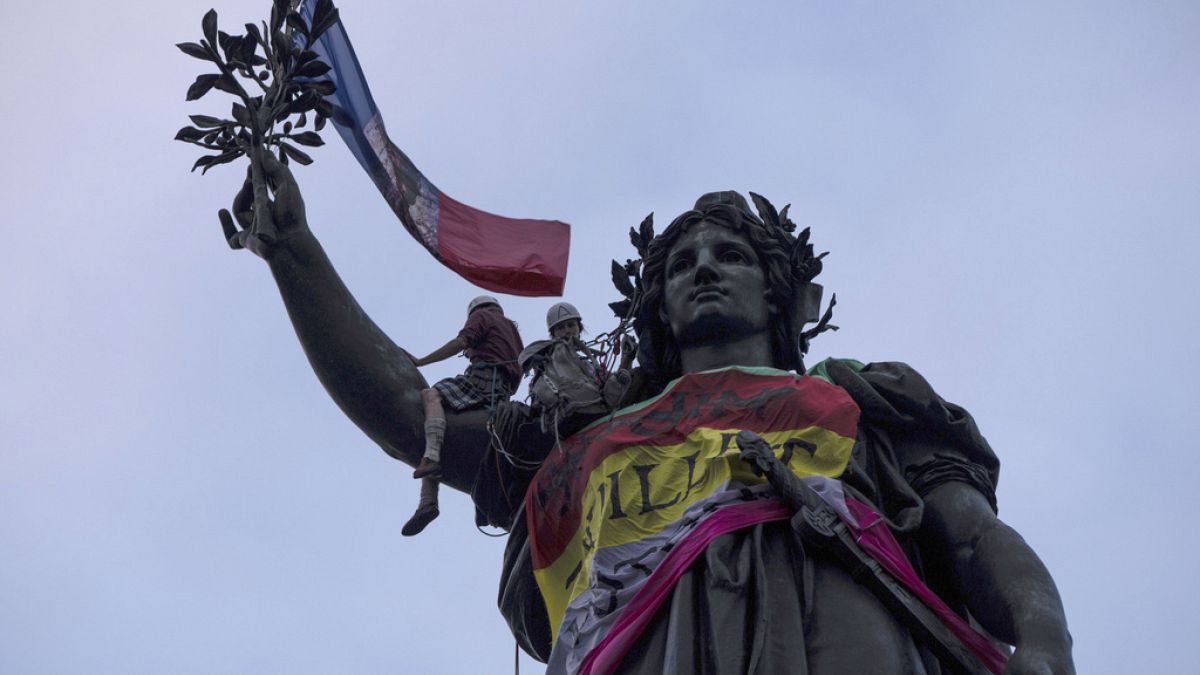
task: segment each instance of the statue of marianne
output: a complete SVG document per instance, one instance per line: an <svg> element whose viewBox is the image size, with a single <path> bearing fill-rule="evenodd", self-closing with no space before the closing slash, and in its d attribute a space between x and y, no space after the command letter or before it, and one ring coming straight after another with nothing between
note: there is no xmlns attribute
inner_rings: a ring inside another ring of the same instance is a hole
<svg viewBox="0 0 1200 675"><path fill-rule="evenodd" d="M787 215L756 216L737 192L708 193L650 242L641 269L643 292L635 324L640 342L632 405L575 432L555 450L536 424L511 425L502 442L546 464L520 479L501 581L500 608L522 647L557 673L701 673L928 674L960 672L883 596L826 549L808 540L762 478L756 478L730 441L740 430L753 431L858 534L864 550L872 533L895 543L892 552L952 609L948 621L977 626L983 650L1001 642L1013 647L973 672L1050 675L1074 674L1066 616L1050 573L1019 535L996 517L994 490L1000 464L967 411L943 400L917 372L902 363L822 362L807 375L797 374L803 342L795 318L813 272L798 269ZM301 195L287 167L264 155L274 236L259 236L251 220L254 192L249 180L222 221L230 246L249 249L267 261L311 366L340 409L390 455L415 467L423 449L421 390L427 386L408 353L394 344L366 315L343 284L307 224ZM461 490L477 489L489 444L487 411L447 412L445 442L453 461L443 466L442 481Z"/></svg>

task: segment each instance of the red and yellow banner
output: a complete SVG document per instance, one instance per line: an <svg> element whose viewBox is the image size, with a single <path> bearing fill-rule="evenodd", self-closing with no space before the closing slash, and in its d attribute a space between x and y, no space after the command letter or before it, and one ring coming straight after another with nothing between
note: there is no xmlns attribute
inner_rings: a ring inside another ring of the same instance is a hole
<svg viewBox="0 0 1200 675"><path fill-rule="evenodd" d="M590 645L594 646L661 560L713 514L729 506L770 498L769 487L741 461L734 437L742 429L758 432L798 476L840 476L851 458L860 409L844 390L823 380L772 369L732 368L683 376L657 397L597 422L562 442L562 452L553 451L540 469L525 497L534 571L546 604L556 643L551 665L573 673ZM570 654L563 654L562 637L569 634Z"/></svg>

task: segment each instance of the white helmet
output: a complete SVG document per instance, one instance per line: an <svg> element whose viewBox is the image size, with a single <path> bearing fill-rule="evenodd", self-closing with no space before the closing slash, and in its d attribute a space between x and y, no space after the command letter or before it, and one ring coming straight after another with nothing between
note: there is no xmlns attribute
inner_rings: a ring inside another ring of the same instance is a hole
<svg viewBox="0 0 1200 675"><path fill-rule="evenodd" d="M499 302L495 297L487 295L481 295L471 300L468 306L468 315L478 308L489 304L494 305L499 308L500 306Z"/></svg>
<svg viewBox="0 0 1200 675"><path fill-rule="evenodd" d="M581 320L581 316L578 310L571 304L567 302L560 302L553 305L547 312L547 329L552 330L559 324L572 319Z"/></svg>

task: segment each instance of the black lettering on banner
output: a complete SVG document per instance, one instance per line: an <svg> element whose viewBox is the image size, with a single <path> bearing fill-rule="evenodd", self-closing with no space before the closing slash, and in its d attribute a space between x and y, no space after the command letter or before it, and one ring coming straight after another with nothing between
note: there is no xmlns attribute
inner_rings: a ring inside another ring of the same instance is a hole
<svg viewBox="0 0 1200 675"><path fill-rule="evenodd" d="M551 501L559 500L563 503L559 510L559 517L565 517L570 508L566 504L575 503L573 486L582 472L582 462L598 438L615 430L625 429L644 438L652 438L669 432L683 421L704 417L713 421L735 413L740 418L750 416L760 418L767 414L765 407L770 400L789 395L792 390L787 386L779 386L759 391L748 398L740 397L735 391L725 390L714 396L709 392L673 392L669 395L671 409L650 411L636 419L617 418L604 430L578 434L571 440L568 451L547 459L546 465L554 470L539 471L535 496L540 508L545 509ZM722 435L722 454L730 449L733 436ZM614 500L614 513L622 515L617 504L619 500Z"/></svg>
<svg viewBox="0 0 1200 675"><path fill-rule="evenodd" d="M663 508L670 507L681 500L682 494L677 492L674 498L670 501L658 504L653 504L651 500L649 476L650 472L659 465L653 464L651 465L634 465L633 469L637 472L641 488L642 506L641 505L640 515L644 515Z"/></svg>
<svg viewBox="0 0 1200 675"><path fill-rule="evenodd" d="M706 463L703 474L699 480L693 480L697 461L701 451L698 451L684 458L688 465L688 474L687 483L684 495L685 500L693 489L702 485L708 480L710 468Z"/></svg>
<svg viewBox="0 0 1200 675"><path fill-rule="evenodd" d="M721 432L721 443L720 454L724 454L730 449L737 434L740 430Z"/></svg>
<svg viewBox="0 0 1200 675"><path fill-rule="evenodd" d="M762 390L749 398L742 398L735 392L731 390L723 391L719 397L715 400L710 413L710 419L720 419L728 415L730 410L744 410L754 412L756 417L762 417L765 413L764 409L767 402L775 398L787 395L791 389L785 387Z"/></svg>
<svg viewBox="0 0 1200 675"><path fill-rule="evenodd" d="M591 529L591 521L592 521L595 509L595 504L589 510L586 519L587 524L584 527L584 534L581 542L584 549L584 553L585 555L596 547L596 542Z"/></svg>
<svg viewBox="0 0 1200 675"><path fill-rule="evenodd" d="M572 571L568 576L565 584L563 589L569 589L573 584L576 578L581 571L582 567L582 559L575 567Z"/></svg>
<svg viewBox="0 0 1200 675"><path fill-rule="evenodd" d="M816 445L800 438L791 438L783 443L783 452L780 458L781 464L788 465L797 448L801 449L808 453L810 459L814 456L817 449Z"/></svg>
<svg viewBox="0 0 1200 675"><path fill-rule="evenodd" d="M614 520L627 517L621 508L621 501L619 487L619 476L620 472L619 470L608 475L611 484L610 495L610 500L612 507L609 519Z"/></svg>
<svg viewBox="0 0 1200 675"><path fill-rule="evenodd" d="M644 414L630 425L631 432L643 437L652 437L668 431L685 417L685 395L677 393L671 393L672 408L668 410L652 410Z"/></svg>
<svg viewBox="0 0 1200 675"><path fill-rule="evenodd" d="M617 562L613 568L613 572L619 572L624 566L629 566L647 576L651 573L651 569L642 563L646 558L661 551L665 552L670 549L667 545L662 547L653 547L648 549L637 556Z"/></svg>
<svg viewBox="0 0 1200 675"><path fill-rule="evenodd" d="M540 505L544 508L551 498L559 497L565 504L573 502L573 480L582 470L581 462L586 453L587 438L570 452L560 453L556 456L557 464L554 471L549 472L543 471L538 472L539 482L539 492L545 492L544 498L539 493L539 501L546 500ZM565 515L565 506L560 511L560 516Z"/></svg>
<svg viewBox="0 0 1200 675"><path fill-rule="evenodd" d="M695 526L707 515L721 508L720 504L708 500L698 512L679 521L681 531L689 531ZM670 543L662 547L664 553L668 552L673 547ZM743 488L740 494L749 494L750 492L748 488Z"/></svg>
<svg viewBox="0 0 1200 675"><path fill-rule="evenodd" d="M620 590L624 588L624 584L616 578L609 577L603 574L598 573L596 576L597 583L611 588L616 590Z"/></svg>
<svg viewBox="0 0 1200 675"><path fill-rule="evenodd" d="M600 592L599 585L607 586L610 590L605 591L608 596L607 606L603 607L597 602L589 603L589 609L594 616L601 618L613 612L617 607L617 591L625 587L619 580L608 577L602 574L596 574L597 587L596 591Z"/></svg>

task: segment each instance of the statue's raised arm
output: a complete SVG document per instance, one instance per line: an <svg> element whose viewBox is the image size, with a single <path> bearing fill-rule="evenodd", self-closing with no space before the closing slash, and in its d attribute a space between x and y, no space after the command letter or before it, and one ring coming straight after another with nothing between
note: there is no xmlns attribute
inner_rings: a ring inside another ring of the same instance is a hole
<svg viewBox="0 0 1200 675"><path fill-rule="evenodd" d="M428 385L407 352L392 341L365 312L347 288L308 225L303 198L290 170L266 151L252 156L252 162L260 162L262 182L254 180L251 171L233 203L233 214L223 209L219 214L226 238L232 248L250 250L268 263L300 343L318 379L344 413L391 456L415 467L425 446L421 392ZM470 489L479 457L486 446L486 412L473 411L447 415L446 445L455 447L454 460L445 465L441 481L462 490Z"/></svg>

